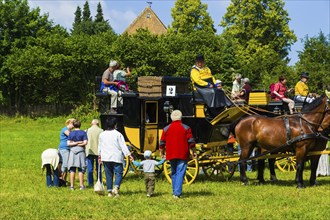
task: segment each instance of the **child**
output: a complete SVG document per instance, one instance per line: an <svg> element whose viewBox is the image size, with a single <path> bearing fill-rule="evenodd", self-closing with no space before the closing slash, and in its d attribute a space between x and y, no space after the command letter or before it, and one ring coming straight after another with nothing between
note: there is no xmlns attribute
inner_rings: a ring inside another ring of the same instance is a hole
<svg viewBox="0 0 330 220"><path fill-rule="evenodd" d="M42 160L42 169L45 169L46 167L46 184L48 187L55 186L53 187L57 187L60 185L59 176L60 174L59 169L60 157L57 149L53 149L49 148L49 149L44 150L41 156Z"/></svg>
<svg viewBox="0 0 330 220"><path fill-rule="evenodd" d="M76 168L77 168L79 173L80 189L81 190L85 189L84 182L84 175L86 164L85 146L87 143L87 135L85 131L81 130L80 131L81 123L78 119L73 122L74 130L69 134L67 143L70 147L70 151L68 163L68 167L70 172L70 190L74 190L74 183Z"/></svg>
<svg viewBox="0 0 330 220"><path fill-rule="evenodd" d="M155 186L155 166L157 166L162 164L165 162L165 158L164 158L160 161L152 160L151 156L152 154L153 153L149 150L148 150L144 152L144 156L146 160L144 160L141 162L133 161L133 164L138 167L141 166L143 166L144 177L145 185L146 185L147 197L149 197L153 195Z"/></svg>

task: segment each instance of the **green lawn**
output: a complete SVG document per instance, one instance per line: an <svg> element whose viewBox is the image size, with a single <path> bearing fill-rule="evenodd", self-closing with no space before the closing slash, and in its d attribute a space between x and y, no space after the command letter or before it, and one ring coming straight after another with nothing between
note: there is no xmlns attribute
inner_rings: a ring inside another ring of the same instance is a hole
<svg viewBox="0 0 330 220"><path fill-rule="evenodd" d="M64 125L65 118L45 119L41 118L37 120L0 118L0 127L1 131L0 142L0 219L303 219L330 219L330 177L318 177L320 186L298 190L294 182L295 173L286 173L276 170L279 182L275 184L256 185L256 172L248 173L251 183L247 186L242 186L237 172L229 182L213 182L205 179L202 174L191 186L184 186L184 195L182 199L174 200L171 195L171 187L163 175L159 176L156 186L156 195L148 199L145 194L143 179L133 174L129 174L124 180L121 189L119 198L111 198L96 195L92 189L71 191L67 188L47 188L45 182L45 175L41 170L41 163L40 154L47 148L57 148L60 130ZM309 169L304 172L305 182L308 186ZM88 127L89 122L83 122L82 126L83 130ZM266 182L269 180L269 172L265 171Z"/></svg>

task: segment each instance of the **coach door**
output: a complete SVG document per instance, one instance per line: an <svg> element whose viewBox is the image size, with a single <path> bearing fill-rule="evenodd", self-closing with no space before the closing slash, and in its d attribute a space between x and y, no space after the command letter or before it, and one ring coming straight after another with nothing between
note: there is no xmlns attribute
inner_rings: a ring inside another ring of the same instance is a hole
<svg viewBox="0 0 330 220"><path fill-rule="evenodd" d="M143 122L144 126L142 126L144 136L143 141L144 151L149 150L153 152L157 149L158 139L158 101L156 100L152 100L148 101L146 100L145 102L143 114Z"/></svg>

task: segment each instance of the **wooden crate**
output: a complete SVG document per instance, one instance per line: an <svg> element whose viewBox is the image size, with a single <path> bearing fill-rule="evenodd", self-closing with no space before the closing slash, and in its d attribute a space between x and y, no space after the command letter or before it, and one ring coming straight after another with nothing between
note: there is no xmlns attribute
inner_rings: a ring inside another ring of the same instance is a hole
<svg viewBox="0 0 330 220"><path fill-rule="evenodd" d="M269 101L270 103L271 98L270 94L269 94L266 92L250 92L249 96L249 100L248 104L251 105L268 105Z"/></svg>
<svg viewBox="0 0 330 220"><path fill-rule="evenodd" d="M138 88L139 96L142 97L159 97L166 96L166 92L167 86L175 86L176 90L174 96L178 94L182 94L191 93L190 84L191 82L189 78L185 77L181 77L161 76L163 77L157 76L142 76L138 78Z"/></svg>

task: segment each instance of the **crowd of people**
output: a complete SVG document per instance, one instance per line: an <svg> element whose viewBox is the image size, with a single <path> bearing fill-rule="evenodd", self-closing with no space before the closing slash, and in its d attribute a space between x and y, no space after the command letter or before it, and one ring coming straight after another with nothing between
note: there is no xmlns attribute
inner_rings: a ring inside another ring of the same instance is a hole
<svg viewBox="0 0 330 220"><path fill-rule="evenodd" d="M152 159L152 152L147 149L144 153L145 160L140 162L134 160L125 142L124 136L116 130L117 126L117 118L107 118L105 126L105 130L100 129L98 119L93 119L91 123L91 127L85 130L80 130L81 122L76 119L68 119L65 126L60 133L60 143L58 149L47 149L41 154L42 162L42 168L46 170L46 186L53 187L66 186L66 180L67 172L70 172L70 190L75 190L75 174L78 170L79 184L79 189L83 190L86 188L84 184L84 175L87 167L87 177L88 187L92 188L94 184L94 164L97 173L101 170L98 170L99 164L103 164L106 178L106 188L109 197L118 197L123 175L124 157L128 156L135 166L142 166L145 177L146 192L148 197L153 196L155 187L155 167L164 163L165 159L170 161L172 172L172 189L174 198L180 198L182 194L182 187L190 152L189 149L193 149L193 157L196 157L195 146L195 142L190 127L182 123L182 113L178 110L174 110L171 114L172 123L165 127L160 140L160 155L163 159L158 161ZM97 177L102 181L102 176Z"/></svg>

